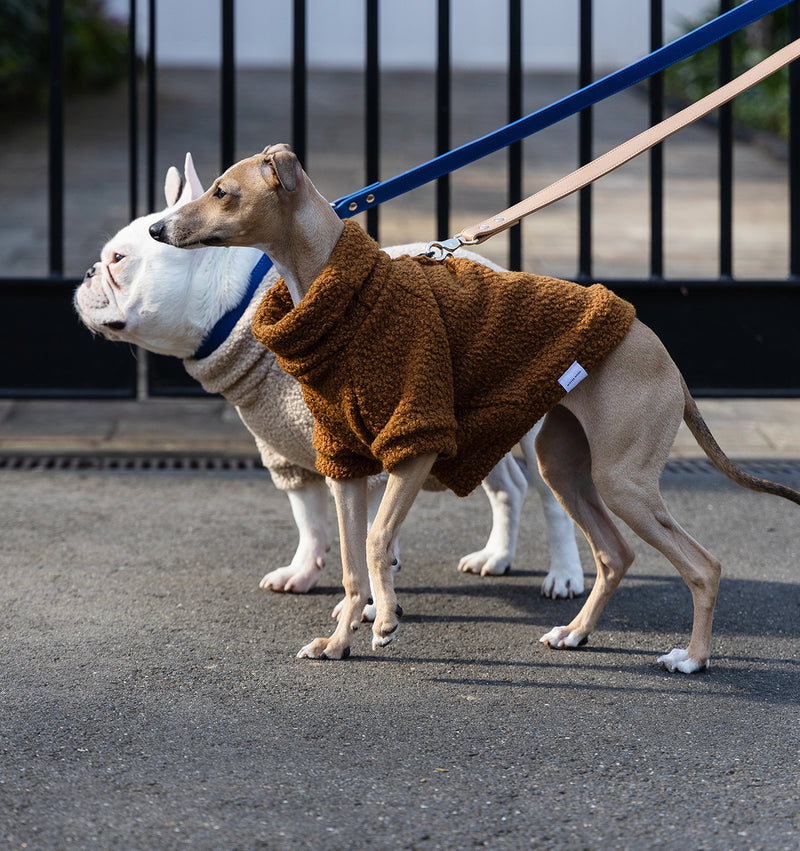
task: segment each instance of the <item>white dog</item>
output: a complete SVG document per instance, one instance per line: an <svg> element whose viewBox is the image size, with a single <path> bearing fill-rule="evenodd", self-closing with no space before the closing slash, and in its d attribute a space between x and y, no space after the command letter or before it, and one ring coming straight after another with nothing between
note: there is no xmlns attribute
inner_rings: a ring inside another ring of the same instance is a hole
<svg viewBox="0 0 800 851"><path fill-rule="evenodd" d="M75 306L85 326L109 339L131 343L154 352L182 358L187 371L208 391L230 400L251 433L276 486L287 493L299 534L299 543L291 564L269 571L260 582L261 588L302 593L316 586L329 547L326 517L328 494L324 479L315 469L316 454L312 446L313 419L304 403L300 385L277 366L275 356L251 336L251 322L257 304L279 276L273 268L263 274L262 252L248 248L207 248L189 252L154 241L147 229L167 212L204 194L190 155L186 154L184 187L176 168L169 169L164 187L168 210L136 219L111 238L75 293ZM483 575L502 574L509 569L515 554L522 504L528 487L525 476L512 456L506 456L482 483L491 503L492 527L485 547L460 559L459 570ZM528 470L542 500L550 546L550 568L540 592L550 598L574 597L583 593L584 582L572 523L539 475L531 438L521 446L529 459ZM419 252L419 245L387 249L393 255ZM372 486L375 507L379 504L385 476ZM470 256L493 267L482 257Z"/></svg>

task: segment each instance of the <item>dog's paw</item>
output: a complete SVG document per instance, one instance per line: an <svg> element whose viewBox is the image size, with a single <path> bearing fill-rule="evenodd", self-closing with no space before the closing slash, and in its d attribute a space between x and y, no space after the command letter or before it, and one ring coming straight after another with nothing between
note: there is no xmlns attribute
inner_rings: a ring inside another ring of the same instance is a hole
<svg viewBox="0 0 800 851"><path fill-rule="evenodd" d="M461 559L458 565L458 571L466 572L483 576L492 575L505 575L511 570L511 554L504 550L493 550L489 548L484 549L465 556Z"/></svg>
<svg viewBox="0 0 800 851"><path fill-rule="evenodd" d="M584 591L584 577L580 568L577 573L551 569L543 581L541 588L541 595L551 599L571 599L582 595Z"/></svg>
<svg viewBox="0 0 800 851"><path fill-rule="evenodd" d="M259 584L260 588L273 591L297 593L306 593L315 587L319 579L320 574L325 565L324 560L319 558L308 567L303 569L298 569L291 565L277 569L265 575Z"/></svg>
<svg viewBox="0 0 800 851"><path fill-rule="evenodd" d="M658 663L669 672L694 673L707 670L709 666L708 660L701 662L691 658L686 649L675 648L669 653L658 658Z"/></svg>
<svg viewBox="0 0 800 851"><path fill-rule="evenodd" d="M403 608L397 603L394 613L382 617L378 617L377 612L373 626L373 633L372 646L373 650L386 646L394 640L399 624L399 619L403 614Z"/></svg>
<svg viewBox="0 0 800 851"><path fill-rule="evenodd" d="M362 622L372 622L375 620L376 612L376 608L373 602L371 601L365 606L362 612ZM345 604L346 598L342 598L332 611L332 617L338 620Z"/></svg>
<svg viewBox="0 0 800 851"><path fill-rule="evenodd" d="M569 627L556 627L541 637L539 641L554 649L562 649L575 648L584 645L588 640L588 636L583 635L579 630L570 630Z"/></svg>
<svg viewBox="0 0 800 851"><path fill-rule="evenodd" d="M297 658L303 658L333 660L338 660L347 659L350 655L350 650L349 645L343 645L332 638L318 638L306 645L298 652Z"/></svg>

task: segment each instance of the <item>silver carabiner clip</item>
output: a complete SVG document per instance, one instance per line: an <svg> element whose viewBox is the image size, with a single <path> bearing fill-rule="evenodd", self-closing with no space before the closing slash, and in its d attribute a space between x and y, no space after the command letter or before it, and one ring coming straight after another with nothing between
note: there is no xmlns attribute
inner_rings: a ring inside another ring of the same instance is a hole
<svg viewBox="0 0 800 851"><path fill-rule="evenodd" d="M433 241L429 243L426 248L425 255L439 261L443 260L451 255L464 245L473 244L478 240L467 240L460 236L456 236L442 241Z"/></svg>

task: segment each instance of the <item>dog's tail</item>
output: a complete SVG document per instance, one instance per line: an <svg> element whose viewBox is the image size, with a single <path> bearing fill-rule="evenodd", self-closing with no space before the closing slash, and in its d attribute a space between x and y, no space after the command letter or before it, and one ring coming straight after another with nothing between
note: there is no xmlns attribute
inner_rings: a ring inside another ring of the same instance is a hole
<svg viewBox="0 0 800 851"><path fill-rule="evenodd" d="M749 474L728 458L711 433L684 381L681 378L684 395L684 421L700 446L717 469L741 487L782 497L800 505L800 492L781 484Z"/></svg>

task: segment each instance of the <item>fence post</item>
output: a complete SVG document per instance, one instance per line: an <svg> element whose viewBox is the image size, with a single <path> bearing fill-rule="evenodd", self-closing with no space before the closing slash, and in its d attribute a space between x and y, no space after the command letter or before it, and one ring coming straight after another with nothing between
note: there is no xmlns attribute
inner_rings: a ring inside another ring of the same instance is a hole
<svg viewBox="0 0 800 851"><path fill-rule="evenodd" d="M523 116L522 32L522 15L521 0L509 0L508 27L509 31L508 84L508 122L514 122ZM519 141L510 144L508 154L508 202L511 207L520 202L523 196L523 142ZM522 269L522 223L509 229L509 268L515 270Z"/></svg>
<svg viewBox="0 0 800 851"><path fill-rule="evenodd" d="M438 0L437 29L436 103L435 131L436 135L436 156L442 155L451 149L451 119L452 85L450 47L450 0ZM446 239L450 234L450 175L446 174L436 180L436 230L438 239Z"/></svg>
<svg viewBox="0 0 800 851"><path fill-rule="evenodd" d="M49 275L54 276L63 275L64 195L64 145L63 70L63 6L61 0L49 0L48 9L49 37L49 166L49 203L48 222L49 244Z"/></svg>
<svg viewBox="0 0 800 851"><path fill-rule="evenodd" d="M591 185L579 190L579 252L578 275L579 280L589 280L592 274L592 200ZM580 35L579 88L585 87L591 83L593 74L592 25L592 0L580 0ZM592 106L581 111L579 115L579 165L585 165L592 160Z"/></svg>

